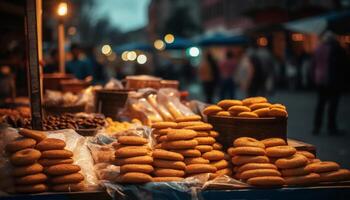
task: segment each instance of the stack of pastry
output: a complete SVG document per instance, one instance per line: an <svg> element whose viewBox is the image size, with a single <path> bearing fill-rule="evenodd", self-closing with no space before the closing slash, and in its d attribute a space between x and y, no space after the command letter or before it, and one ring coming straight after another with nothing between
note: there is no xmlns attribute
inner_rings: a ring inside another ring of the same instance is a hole
<svg viewBox="0 0 350 200"><path fill-rule="evenodd" d="M304 168L309 172L318 174L320 177L320 182L333 182L346 181L350 180L350 171L347 169L340 169L340 167L338 163L331 161L318 161L320 162L315 162L308 165Z"/></svg>
<svg viewBox="0 0 350 200"><path fill-rule="evenodd" d="M147 146L148 140L140 136L122 136L118 137L119 144L120 144L116 150L115 155L116 160L115 164L120 166L120 175L118 178L118 182L125 183L144 183L152 181L152 176L150 175L153 171L153 167L152 164L153 160L149 147Z"/></svg>
<svg viewBox="0 0 350 200"><path fill-rule="evenodd" d="M222 100L215 105L211 105L207 107L202 111L206 115L229 116L234 116L251 118L274 117L286 117L288 114L284 105L280 104L273 104L269 103L267 99L263 97L252 97L241 100L229 99Z"/></svg>
<svg viewBox="0 0 350 200"><path fill-rule="evenodd" d="M285 181L286 185L296 186L303 185L311 185L315 184L319 182L319 175L315 173L310 173L311 171L307 169L307 164L309 163L309 159L301 153L297 153L296 149L293 147L288 145L283 139L277 138L271 138L260 141L265 145L266 149L266 155L270 158L270 162L274 163L281 173Z"/></svg>
<svg viewBox="0 0 350 200"><path fill-rule="evenodd" d="M154 175L153 180L155 182L161 182L178 181L182 180L185 175L185 171L186 167L185 163L183 162L184 158L180 153L178 153L161 149L155 149L152 155L154 160L153 161L154 170L153 175Z"/></svg>
<svg viewBox="0 0 350 200"><path fill-rule="evenodd" d="M175 122L170 122L166 121L168 122L157 122L152 124L153 132L152 132L154 137L158 145L159 144L164 140L167 133L170 129L174 129L177 128L177 123ZM160 145L157 146L160 147Z"/></svg>
<svg viewBox="0 0 350 200"><path fill-rule="evenodd" d="M67 192L80 191L84 189L84 185L83 181L85 176L78 172L82 169L77 165L73 164L73 152L65 149L66 144L63 140L52 138L48 138L43 140L36 145L36 149L40 150L42 155L38 162L45 167L45 172L49 177L50 190L57 192Z"/></svg>
<svg viewBox="0 0 350 200"><path fill-rule="evenodd" d="M40 151L35 149L35 145L46 137L44 133L36 131L26 130L28 129L21 129L20 134L25 137L18 137L18 138L6 145L6 150L10 155L10 162L14 167L12 171L12 175L14 180L15 185L14 192L19 193L38 193L47 191L48 186L44 183L47 179L47 176L43 173L43 169L42 165L38 164L37 162L41 155Z"/></svg>
<svg viewBox="0 0 350 200"><path fill-rule="evenodd" d="M266 155L265 150L265 145L261 142L253 138L246 137L242 137L237 139L233 143L233 149L232 147L228 149L228 153L232 156L232 163L237 167L233 168L236 173L236 178L245 181L250 185L263 187L280 186L284 185L284 180L274 164L269 163L269 159Z"/></svg>

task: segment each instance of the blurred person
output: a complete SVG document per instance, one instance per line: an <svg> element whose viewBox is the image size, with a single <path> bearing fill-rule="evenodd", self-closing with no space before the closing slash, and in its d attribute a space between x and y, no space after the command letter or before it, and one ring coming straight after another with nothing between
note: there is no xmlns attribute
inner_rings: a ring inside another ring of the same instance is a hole
<svg viewBox="0 0 350 200"><path fill-rule="evenodd" d="M72 60L66 63L66 73L68 73L72 74L77 78L81 80L85 79L92 76L93 74L93 69L89 62L83 56L81 47L77 44L72 44L70 49L72 56Z"/></svg>
<svg viewBox="0 0 350 200"><path fill-rule="evenodd" d="M232 99L236 98L235 97L235 92L234 73L237 67L237 60L234 55L234 53L230 50L228 50L225 55L225 59L219 66L221 87L220 88L220 98L223 99L227 98Z"/></svg>
<svg viewBox="0 0 350 200"><path fill-rule="evenodd" d="M203 90L205 94L207 104L208 103L212 103L213 101L213 97L215 93L216 86L219 80L219 78L218 67L217 62L213 56L210 51L208 51L203 58L201 63L200 64L198 74L199 72L199 78L201 81Z"/></svg>
<svg viewBox="0 0 350 200"><path fill-rule="evenodd" d="M6 66L0 66L0 84L2 88L0 91L0 104L2 104L6 99L7 98L11 98L12 101L14 101L16 95L15 86L15 82L13 72L12 74L11 69L10 67L5 65Z"/></svg>
<svg viewBox="0 0 350 200"><path fill-rule="evenodd" d="M87 61L89 64L93 69L93 83L96 84L105 84L106 80L107 80L107 76L105 68L105 66L103 65L97 60L94 47L89 47L87 48L86 49L86 53Z"/></svg>
<svg viewBox="0 0 350 200"><path fill-rule="evenodd" d="M314 74L314 79L317 89L317 94L318 98L315 111L314 120L313 134L315 135L319 134L321 129L324 110L328 103L328 130L330 135L334 135L339 134L338 128L336 123L337 111L340 98L342 90L344 86L344 70L347 65L347 61L346 54L336 39L334 34L330 32L325 32L322 37L322 40L318 48L316 49L313 60Z"/></svg>
<svg viewBox="0 0 350 200"><path fill-rule="evenodd" d="M44 65L43 71L45 74L50 73L55 73L59 71L59 61L58 50L56 49L52 49L50 53L50 59L48 63L49 64Z"/></svg>
<svg viewBox="0 0 350 200"><path fill-rule="evenodd" d="M261 68L263 75L265 78L264 82L264 86L262 89L262 94L260 95L264 95L273 93L275 80L275 72L276 62L274 57L269 49L265 47L259 47L256 52L257 57L259 60L260 65L261 63Z"/></svg>

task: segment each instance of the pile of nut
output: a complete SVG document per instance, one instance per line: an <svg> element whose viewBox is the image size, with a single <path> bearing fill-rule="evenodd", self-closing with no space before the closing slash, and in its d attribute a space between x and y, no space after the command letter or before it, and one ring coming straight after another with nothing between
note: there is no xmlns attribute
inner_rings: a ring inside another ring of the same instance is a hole
<svg viewBox="0 0 350 200"><path fill-rule="evenodd" d="M93 129L104 126L105 124L105 118L102 116L95 115L89 116L83 116L66 113L66 114L61 115L57 116L49 116L45 119L43 121L43 129L46 130L73 129L76 130L79 129Z"/></svg>

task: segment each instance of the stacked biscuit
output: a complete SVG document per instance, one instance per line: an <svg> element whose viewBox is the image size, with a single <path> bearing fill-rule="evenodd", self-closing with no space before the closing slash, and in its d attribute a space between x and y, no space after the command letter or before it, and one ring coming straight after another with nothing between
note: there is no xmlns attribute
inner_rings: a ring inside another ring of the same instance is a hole
<svg viewBox="0 0 350 200"><path fill-rule="evenodd" d="M207 107L202 112L207 115L228 116L234 116L251 118L272 117L286 117L288 114L284 105L280 104L273 104L269 103L267 99L263 97L252 97L241 100L233 100L226 99L219 102L215 105L211 105Z"/></svg>
<svg viewBox="0 0 350 200"><path fill-rule="evenodd" d="M306 171L313 173L318 174L320 178L319 181L322 182L333 182L346 181L350 180L350 171L347 169L340 169L340 165L335 162L331 161L317 161L307 165L305 168Z"/></svg>
<svg viewBox="0 0 350 200"><path fill-rule="evenodd" d="M155 149L152 155L154 159L153 161L153 165L155 168L153 174L154 175L153 180L155 182L161 182L178 181L182 180L185 175L185 171L186 167L185 163L183 162L184 158L180 153L178 153L161 149Z"/></svg>
<svg viewBox="0 0 350 200"><path fill-rule="evenodd" d="M280 186L284 185L284 180L281 175L277 168L274 164L269 163L269 159L266 155L265 149L265 145L261 142L253 138L246 137L242 137L237 139L233 142L233 149L232 147L228 149L228 153L232 156L232 162L235 167L234 170L236 173L235 177L244 181L251 185L256 186L265 187Z"/></svg>
<svg viewBox="0 0 350 200"><path fill-rule="evenodd" d="M127 183L142 183L151 182L152 178L150 174L153 172L153 168L152 164L153 160L152 156L150 154L150 150L148 146L148 140L140 136L119 136L118 139L119 145L115 153L116 165L120 166L120 175L118 178L118 182Z"/></svg>
<svg viewBox="0 0 350 200"><path fill-rule="evenodd" d="M10 162L14 167L12 173L15 185L14 191L17 193L38 193L47 191L48 186L44 183L47 179L47 176L43 173L43 166L37 162L41 156L41 152L35 149L35 145L39 142L46 138L45 134L41 132L25 129L21 129L19 133L23 136L16 139L10 143L6 145L6 150L10 155Z"/></svg>
<svg viewBox="0 0 350 200"><path fill-rule="evenodd" d="M260 141L265 145L266 149L266 154L269 158L271 163L274 163L281 173L285 181L286 185L296 186L303 185L311 185L315 184L319 182L319 175L307 169L307 165L310 160L303 154L307 153L298 153L294 147L288 145L283 139L277 138L271 138Z"/></svg>
<svg viewBox="0 0 350 200"><path fill-rule="evenodd" d="M83 179L84 181L84 176L78 172L82 169L77 165L73 164L73 158L72 160L73 153L70 151L65 149L66 144L63 140L52 138L46 138L40 142L36 145L36 149L41 150L41 157L38 162L45 168L45 172L49 177L50 190L57 192L68 192L79 191L83 190L84 186Z"/></svg>

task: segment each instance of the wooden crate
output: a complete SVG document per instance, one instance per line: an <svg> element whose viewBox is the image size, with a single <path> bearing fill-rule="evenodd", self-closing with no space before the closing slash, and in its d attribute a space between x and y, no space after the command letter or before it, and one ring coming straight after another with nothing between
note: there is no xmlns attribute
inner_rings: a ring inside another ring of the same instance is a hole
<svg viewBox="0 0 350 200"><path fill-rule="evenodd" d="M111 117L112 119L116 119L117 115L121 108L124 108L126 102L129 94L130 90L111 90L101 89L103 90L99 90L95 91L95 112L104 114L107 117Z"/></svg>

